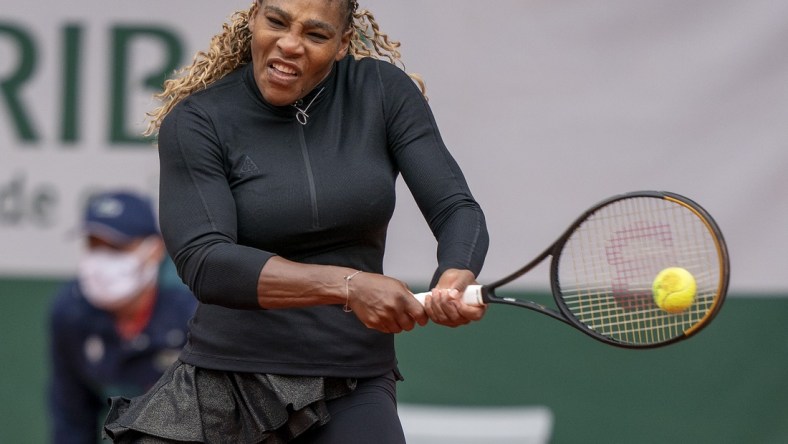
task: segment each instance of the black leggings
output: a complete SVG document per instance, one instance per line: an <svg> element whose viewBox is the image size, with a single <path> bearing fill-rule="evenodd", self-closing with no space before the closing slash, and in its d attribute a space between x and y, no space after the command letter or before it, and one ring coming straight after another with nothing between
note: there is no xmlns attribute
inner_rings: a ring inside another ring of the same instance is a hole
<svg viewBox="0 0 788 444"><path fill-rule="evenodd" d="M311 430L293 441L292 444L333 444L346 443L405 444L405 439L396 408L396 383L394 372L382 376L358 381L358 387L351 394L328 402L327 404L331 417L330 421L324 426Z"/></svg>

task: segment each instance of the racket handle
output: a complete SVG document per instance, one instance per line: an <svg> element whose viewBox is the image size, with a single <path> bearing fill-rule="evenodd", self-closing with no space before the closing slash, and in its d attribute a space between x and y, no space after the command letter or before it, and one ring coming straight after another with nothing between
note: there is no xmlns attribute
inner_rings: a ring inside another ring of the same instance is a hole
<svg viewBox="0 0 788 444"><path fill-rule="evenodd" d="M479 306L484 305L482 294L482 285L474 284L476 285L468 285L465 290L462 296L462 300L465 304L470 305ZM417 293L413 295L422 305L425 303L426 296L430 295L432 292L424 292L420 293Z"/></svg>

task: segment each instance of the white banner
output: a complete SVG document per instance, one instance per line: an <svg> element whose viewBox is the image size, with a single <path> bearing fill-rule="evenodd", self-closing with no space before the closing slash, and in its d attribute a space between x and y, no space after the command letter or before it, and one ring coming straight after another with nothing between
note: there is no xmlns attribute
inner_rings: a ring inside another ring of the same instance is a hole
<svg viewBox="0 0 788 444"><path fill-rule="evenodd" d="M466 0L362 0L360 5L373 11L385 32L400 42L407 69L425 76L430 102L447 144L460 163L487 216L492 242L481 282L504 276L543 250L581 211L610 195L642 189L660 189L686 195L703 205L722 227L732 255L732 290L785 292L788 288L784 251L788 245L788 173L788 81L784 31L788 26L788 4L782 0L666 2L611 0L587 2L499 0L482 6ZM75 227L84 195L97 188L126 186L156 193L157 172L155 147L139 143L145 112L153 107L151 80L173 63L184 64L207 42L233 10L249 6L249 0L201 4L183 0L119 2L80 0L50 4L45 14L24 3L5 2L0 20L0 275L63 276L72 273L79 243L66 235ZM427 282L435 265L434 241L403 186L390 232L386 272L419 286ZM521 280L523 285L547 286L546 271L536 271Z"/></svg>

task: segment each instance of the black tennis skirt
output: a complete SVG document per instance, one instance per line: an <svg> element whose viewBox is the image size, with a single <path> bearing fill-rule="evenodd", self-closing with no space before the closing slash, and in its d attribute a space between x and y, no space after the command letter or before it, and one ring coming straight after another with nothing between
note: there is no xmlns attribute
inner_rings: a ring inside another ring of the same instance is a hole
<svg viewBox="0 0 788 444"><path fill-rule="evenodd" d="M356 388L357 380L350 378L327 378L227 372L199 368L177 360L147 393L132 399L114 397L110 399L110 409L104 425L104 436L116 443L138 442L163 443L169 442L216 443L228 442L278 444L287 442L314 427L326 424L330 418L325 402L350 393Z"/></svg>

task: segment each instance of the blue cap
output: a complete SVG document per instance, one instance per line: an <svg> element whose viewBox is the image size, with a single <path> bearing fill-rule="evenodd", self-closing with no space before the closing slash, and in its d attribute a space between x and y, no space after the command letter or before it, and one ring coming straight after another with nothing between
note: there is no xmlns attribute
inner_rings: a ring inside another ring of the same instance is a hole
<svg viewBox="0 0 788 444"><path fill-rule="evenodd" d="M119 245L125 245L137 239L159 234L151 200L143 196L127 191L98 193L89 199L87 204L83 226L83 232L88 235L94 236L111 243Z"/></svg>

